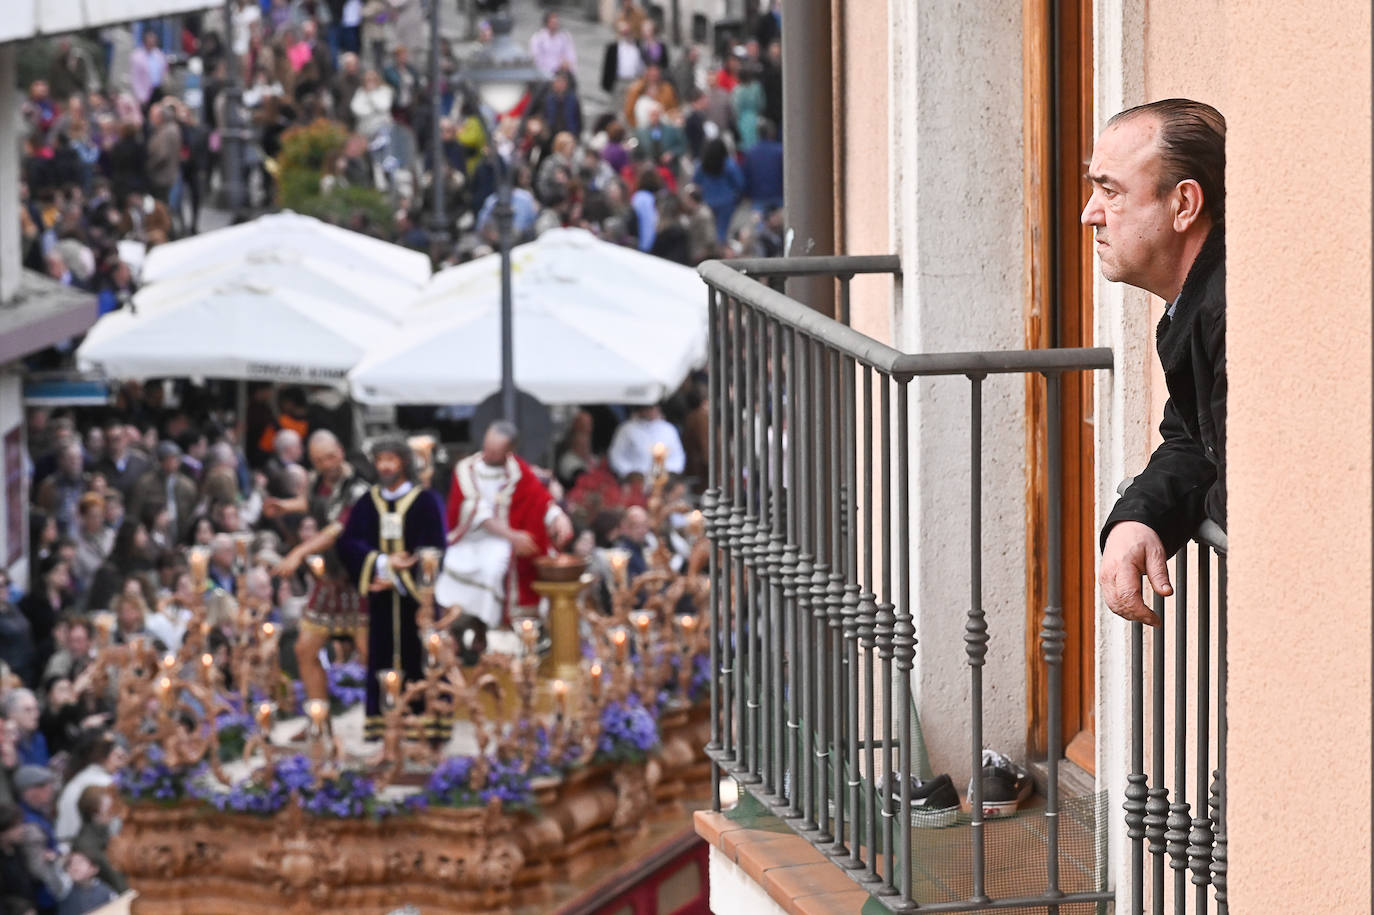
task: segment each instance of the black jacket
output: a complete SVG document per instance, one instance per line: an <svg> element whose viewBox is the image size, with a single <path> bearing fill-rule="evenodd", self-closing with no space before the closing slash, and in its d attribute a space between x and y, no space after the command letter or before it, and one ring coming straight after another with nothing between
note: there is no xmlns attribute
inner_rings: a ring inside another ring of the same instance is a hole
<svg viewBox="0 0 1374 915"><path fill-rule="evenodd" d="M1225 437L1227 385L1225 363L1226 277L1224 227L1218 226L1208 237L1187 277L1172 318L1166 314L1157 328L1157 348L1169 393L1160 428L1163 442L1111 511L1100 536L1103 545L1112 526L1121 521L1139 521L1155 530L1170 556L1184 545L1205 517L1226 528Z"/></svg>

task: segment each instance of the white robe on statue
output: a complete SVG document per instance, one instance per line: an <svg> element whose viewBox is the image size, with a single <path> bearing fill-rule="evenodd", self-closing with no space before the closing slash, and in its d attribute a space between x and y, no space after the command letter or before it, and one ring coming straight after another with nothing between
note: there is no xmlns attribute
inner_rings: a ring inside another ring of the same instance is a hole
<svg viewBox="0 0 1374 915"><path fill-rule="evenodd" d="M498 515L499 501L509 481L506 466L488 466L477 454L474 470L476 504L471 520L461 537L449 545L444 557L443 570L435 589L435 602L445 608L461 607L463 611L482 620L489 626L496 627L502 623L507 581L510 572L512 547L509 541L484 529L483 523Z"/></svg>

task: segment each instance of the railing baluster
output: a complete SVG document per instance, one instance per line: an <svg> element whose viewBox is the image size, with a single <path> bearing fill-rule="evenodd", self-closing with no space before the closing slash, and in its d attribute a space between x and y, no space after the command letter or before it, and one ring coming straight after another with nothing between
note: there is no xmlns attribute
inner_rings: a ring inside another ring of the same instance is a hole
<svg viewBox="0 0 1374 915"><path fill-rule="evenodd" d="M1173 895L1174 913L1183 913L1186 905L1188 832L1191 825L1186 793L1187 779L1187 688L1188 550L1186 546L1177 555L1175 563L1175 590L1174 601L1175 647L1173 738L1174 748L1174 800L1170 807L1166 827L1166 843L1174 878Z"/></svg>
<svg viewBox="0 0 1374 915"><path fill-rule="evenodd" d="M795 580L797 592L797 622L801 662L802 708L800 719L801 759L801 829L810 833L816 830L814 763L815 701L817 686L814 664L814 641L811 618L811 589L814 510L812 504L815 482L812 438L815 427L814 401L812 391L811 338L803 337L798 341L799 391L798 461L799 469L798 487L800 491L799 554Z"/></svg>
<svg viewBox="0 0 1374 915"><path fill-rule="evenodd" d="M899 906L909 905L912 901L911 797L912 751L912 701L911 678L916 640L911 605L912 582L910 547L910 525L905 520L910 518L909 409L909 379L899 378L898 383L897 413L898 465L897 478L898 510L901 521L898 525L898 549L901 565L900 586L894 634L894 657L898 671L897 692L899 739L899 760L898 785L900 793L897 824L900 839L898 868Z"/></svg>
<svg viewBox="0 0 1374 915"><path fill-rule="evenodd" d="M843 614L847 669L846 681L848 740L847 766L848 801L851 827L850 856L845 865L850 870L862 869L860 815L862 778L859 743L861 727L859 698L860 692L859 632L860 622L860 588L858 584L858 500L856 423L855 419L856 397L855 386L856 364L851 357L842 361L842 425L844 436L844 475L848 497L845 507L846 535L846 552Z"/></svg>
<svg viewBox="0 0 1374 915"><path fill-rule="evenodd" d="M754 416L757 431L754 452L755 483L758 512L753 548L754 587L752 592L757 608L758 626L751 643L758 646L758 665L755 670L756 684L753 693L759 706L757 730L758 750L756 771L760 778L762 792L771 793L772 774L770 713L772 708L771 694L773 654L771 650L772 614L769 600L770 586L768 539L775 508L771 500L774 492L769 474L772 436L771 385L776 383L769 373L770 353L769 343L771 322L756 314L755 348L756 354Z"/></svg>
<svg viewBox="0 0 1374 915"><path fill-rule="evenodd" d="M1130 626L1131 760L1125 793L1127 836L1131 843L1130 864L1130 888L1129 915L1143 915L1144 905L1143 889L1145 821L1147 790L1147 780L1144 770L1144 707L1143 624L1134 621Z"/></svg>
<svg viewBox="0 0 1374 915"><path fill-rule="evenodd" d="M1218 632L1217 643L1218 659L1217 682L1217 768L1213 773L1213 815L1216 836L1211 872L1218 915L1226 915L1229 908L1227 898L1227 858L1228 854L1226 818L1227 713L1227 687L1228 673L1227 650L1227 557L1221 556L1218 563Z"/></svg>
<svg viewBox="0 0 1374 915"><path fill-rule="evenodd" d="M784 776L786 768L786 703L784 685L785 654L786 650L782 580L790 571L785 564L785 529L787 496L784 479L784 442L787 431L786 415L784 411L784 391L791 380L784 358L782 325L774 323L771 344L773 372L771 392L772 437L770 442L772 489L774 501L769 549L769 613L772 644L778 647L773 653L771 691L773 742L772 763L773 776L772 795L779 801L785 801Z"/></svg>
<svg viewBox="0 0 1374 915"><path fill-rule="evenodd" d="M880 773L876 776L882 780L883 853L884 857L883 882L878 891L878 895L895 895L897 891L893 878L895 860L894 811L892 796L895 768L892 764L894 707L892 668L894 614L893 596L892 497L891 447L892 434L889 378L883 374L880 378L880 404L882 453L881 460L882 495L881 506L882 549L882 602L877 606L876 623L876 640L880 660L884 718Z"/></svg>
<svg viewBox="0 0 1374 915"><path fill-rule="evenodd" d="M745 709L744 730L747 752L743 781L750 784L760 782L759 733L759 660L758 602L755 598L758 578L754 566L754 539L757 532L758 505L758 417L756 369L759 348L753 311L745 311L744 316L742 356L743 361L744 393L741 423L745 455L742 468L744 479L744 518L740 533L741 581L740 592L744 599L745 645L740 651L746 662L743 666L742 683L745 689Z"/></svg>
<svg viewBox="0 0 1374 915"><path fill-rule="evenodd" d="M1164 840L1168 809L1167 790L1164 786L1165 748L1165 643L1163 627L1165 616L1165 599L1156 593L1153 600L1155 613L1161 622L1152 632L1152 721L1151 786L1147 791L1146 814L1144 821L1151 855L1152 881L1151 904L1154 915L1163 915L1165 904L1164 892L1165 848Z"/></svg>
<svg viewBox="0 0 1374 915"><path fill-rule="evenodd" d="M749 347L744 304L737 301L735 314L734 347L731 362L733 385L731 402L734 450L732 482L733 494L731 535L734 609L733 686L735 705L736 752L735 757L736 781L744 781L748 772L749 735L745 673L748 662L748 651L746 625L749 599L744 566L744 535L750 508L746 501L747 471L747 446L744 436L744 414L748 408L745 389L744 368Z"/></svg>
<svg viewBox="0 0 1374 915"><path fill-rule="evenodd" d="M845 779L847 740L848 681L842 625L844 600L844 568L847 556L844 543L844 489L848 481L842 450L844 430L841 396L842 386L840 355L827 347L825 353L828 364L830 465L832 476L830 487L829 548L830 570L827 586L827 637L831 654L830 662L832 689L828 692L831 711L831 734L827 749L835 814L831 826L834 843L830 851L833 856L845 856L849 853L845 841L846 805Z"/></svg>
<svg viewBox="0 0 1374 915"><path fill-rule="evenodd" d="M1188 855L1195 891L1195 911L1200 915L1207 913L1212 845L1212 821L1208 816L1208 790L1210 754L1210 581L1210 552L1206 546L1198 545L1197 560L1198 629L1196 694L1197 714L1197 731L1195 743L1196 805L1189 841Z"/></svg>
<svg viewBox="0 0 1374 915"><path fill-rule="evenodd" d="M970 375L971 410L970 417L970 607L965 628L966 653L970 670L970 703L971 721L970 736L972 781L968 800L971 818L970 829L972 861L972 900L986 901L984 816L982 807L983 789L982 749L983 741L983 668L986 662L988 630L983 604L982 559L982 375Z"/></svg>
<svg viewBox="0 0 1374 915"><path fill-rule="evenodd" d="M733 540L737 524L735 472L736 459L734 414L737 408L735 379L734 320L737 309L732 297L726 297L721 325L722 343L720 357L721 394L720 439L722 466L719 476L720 486L716 516L720 550L721 614L720 642L721 660L719 669L722 682L722 748L732 775L737 757L734 712L735 681L734 638L734 611Z"/></svg>
<svg viewBox="0 0 1374 915"><path fill-rule="evenodd" d="M1046 878L1047 883L1046 896L1053 898L1062 894L1059 879L1059 761L1062 754L1062 663L1065 637L1062 609L1062 565L1060 560L1062 545L1062 480L1060 376L1050 372L1046 375L1048 502L1047 564L1048 569L1047 600L1040 633L1044 660L1047 666L1047 790L1045 815L1047 840ZM1052 906L1051 915L1058 909Z"/></svg>
<svg viewBox="0 0 1374 915"><path fill-rule="evenodd" d="M819 341L813 339L811 349L812 381L812 426L813 470L810 489L814 499L812 545L815 558L811 582L812 645L815 661L815 702L808 730L814 734L813 753L813 780L817 842L826 843L832 840L828 811L829 782L826 769L830 736L828 706L832 696L832 677L827 635L829 532L828 500L822 482L823 456L828 454L826 437L828 433L825 358L826 350Z"/></svg>
<svg viewBox="0 0 1374 915"><path fill-rule="evenodd" d="M866 741L864 755L868 789L864 792L867 859L864 881L871 884L879 881L877 870L879 843L877 792L877 751L875 679L875 625L877 612L874 573L874 457L873 390L874 374L871 367L865 365L863 378L864 500L864 554L863 591L860 595L858 623L864 670L864 735Z"/></svg>
<svg viewBox="0 0 1374 915"><path fill-rule="evenodd" d="M783 586L785 622L789 655L788 726L789 774L787 787L788 817L796 819L802 816L800 801L801 758L802 751L800 714L803 694L800 627L801 613L797 584L800 555L798 546L801 533L801 453L804 449L800 433L802 392L804 388L800 367L798 334L789 327L786 334L787 357L789 366L789 439L788 443L790 482L788 488L788 536L783 555Z"/></svg>
<svg viewBox="0 0 1374 915"><path fill-rule="evenodd" d="M720 434L719 407L722 401L719 378L720 366L719 351L722 339L718 293L710 287L708 298L708 325L710 332L708 355L708 467L707 489L703 495L703 514L711 544L708 556L708 573L710 585L708 600L710 633L709 658L712 675L709 685L710 719L710 735L708 750L715 751L721 748L720 705L720 598L716 517ZM719 764L713 756L711 761L712 809L717 812L721 809Z"/></svg>

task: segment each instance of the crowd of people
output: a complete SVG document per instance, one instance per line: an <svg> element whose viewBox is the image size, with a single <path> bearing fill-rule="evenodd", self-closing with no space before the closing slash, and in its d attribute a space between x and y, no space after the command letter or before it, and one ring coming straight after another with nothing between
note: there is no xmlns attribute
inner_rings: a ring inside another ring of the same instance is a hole
<svg viewBox="0 0 1374 915"><path fill-rule="evenodd" d="M84 912L125 887L104 853L114 829L114 775L126 761L127 748L112 728L114 705L96 662L103 621L115 645L139 638L160 651L178 651L198 600L214 625L208 639L217 664L227 665L236 601L256 600L284 630L282 669L301 678L307 695L323 691L324 669L345 658L389 657L394 646L366 642L367 601L391 613L374 586L356 587L388 573L384 562L374 569L376 531L357 540L361 505L399 490L385 463L395 451L407 485L434 491L433 504L450 506L435 536L454 553L472 542L466 535L480 526L509 545L494 581L502 604L486 622L505 626L516 613L534 613L524 564L535 550L559 546L584 556L598 574L609 575L608 549L626 550L631 576L646 569L661 537L680 563L691 549L682 506L656 531L645 508L649 480L662 470L673 478L664 497L686 505L705 471L706 408L701 378L692 378L664 405L621 409L598 404L575 412L556 448L536 467L512 456L518 433L498 423L468 461L441 467L434 444L352 447L325 391L254 386L241 423L218 393L183 382L126 383L108 408L30 409L27 417L32 499L28 582L0 581L0 883L6 912ZM464 508L461 477L468 467L499 476L505 466L525 473L535 503L520 517L523 490L497 507L481 481ZM307 559L324 556L345 585L332 590ZM202 593L190 571L193 548L209 556ZM407 566L393 553L390 574L405 579Z"/></svg>
<svg viewBox="0 0 1374 915"><path fill-rule="evenodd" d="M120 241L152 246L198 231L213 189L225 189L230 63L237 63L242 79L244 215L276 206L283 137L294 128L326 121L346 131L346 141L322 167L321 188L358 187L379 190L389 219L347 210L339 219L352 228L429 252L437 264L457 262L496 247L498 226L493 216L500 176L511 175L516 242L557 226L583 226L601 237L690 265L711 257L779 253L782 242L781 68L776 13L764 15L755 38L722 44L715 59L696 45L670 47L659 34L659 21L631 0L623 0L607 39L595 106L588 106L574 41L552 9L528 40L531 57L547 77L510 112L493 112L462 87L460 59L470 48L441 43L438 137L433 135L427 37L420 0L238 0L228 29L217 11L102 31L103 56L84 40L53 39L46 71L26 85L21 192L25 265L69 285L100 294L104 312L121 306L137 287L137 263ZM442 162L447 244L435 238L431 190L436 161ZM476 42L492 41L492 23L480 23Z"/></svg>

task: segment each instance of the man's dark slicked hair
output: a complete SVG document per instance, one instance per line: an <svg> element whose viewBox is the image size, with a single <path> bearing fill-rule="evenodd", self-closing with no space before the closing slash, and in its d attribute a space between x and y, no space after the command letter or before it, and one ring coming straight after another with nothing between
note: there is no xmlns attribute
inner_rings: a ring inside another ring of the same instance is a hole
<svg viewBox="0 0 1374 915"><path fill-rule="evenodd" d="M1198 182L1203 194L1203 211L1217 224L1223 223L1225 216L1225 118L1217 109L1204 103L1187 99L1170 98L1123 110L1108 121L1108 127L1145 116L1154 117L1161 126L1157 136L1160 159L1159 193L1164 193L1176 187L1179 182L1190 178Z"/></svg>

